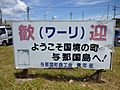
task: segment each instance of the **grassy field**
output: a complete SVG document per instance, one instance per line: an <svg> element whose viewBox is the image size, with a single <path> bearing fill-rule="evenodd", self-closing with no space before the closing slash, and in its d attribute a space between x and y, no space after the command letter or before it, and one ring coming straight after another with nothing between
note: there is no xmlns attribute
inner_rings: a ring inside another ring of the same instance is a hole
<svg viewBox="0 0 120 90"><path fill-rule="evenodd" d="M24 79L16 78L15 74L13 73L17 73L21 71L19 70L15 70L14 65L13 48L13 46L10 46L6 47L0 46L0 90L120 90L120 47L115 47L114 59L113 60L112 70L107 70L107 71L102 73L102 81L103 79L104 83L97 83L93 81L89 81L87 82L81 81L81 78L87 75L93 74L94 70L76 69L61 69L31 69L29 70L29 74L32 74L31 78Z"/></svg>

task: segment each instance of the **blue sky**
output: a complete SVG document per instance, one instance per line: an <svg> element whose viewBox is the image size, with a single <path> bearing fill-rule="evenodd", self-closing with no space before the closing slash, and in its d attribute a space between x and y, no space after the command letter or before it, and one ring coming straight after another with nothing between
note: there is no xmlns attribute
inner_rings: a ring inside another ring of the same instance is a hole
<svg viewBox="0 0 120 90"><path fill-rule="evenodd" d="M0 8L2 9L3 13L3 18L6 19L12 19L25 20L27 16L26 11L26 9L29 5L30 11L30 19L33 20L42 20L46 17L47 20L51 20L53 17L57 20L66 20L70 19L70 13L72 13L72 19L75 20L83 20L81 19L88 20L88 19L95 20L101 20L107 19L108 5L109 2L109 19L113 18L113 10L112 10L114 5L116 4L117 8L116 9L116 18L120 18L120 0L4 0L0 0Z"/></svg>

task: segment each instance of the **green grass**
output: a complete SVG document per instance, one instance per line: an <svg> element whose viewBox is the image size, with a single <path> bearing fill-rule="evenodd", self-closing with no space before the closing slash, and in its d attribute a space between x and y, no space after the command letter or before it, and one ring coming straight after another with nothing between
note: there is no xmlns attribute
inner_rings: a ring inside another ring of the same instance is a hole
<svg viewBox="0 0 120 90"><path fill-rule="evenodd" d="M106 82L102 83L97 83L93 81L91 81L85 82L81 81L81 78L87 75L91 75L94 71L95 70L79 69L30 69L29 72L30 76L31 74L31 78L24 79L16 78L14 73L17 73L21 71L22 70L16 70L14 67L14 60L13 51L13 47L11 46L6 47L0 46L0 90L120 90L120 47L115 47L114 60L113 58L112 70L107 70L107 72L103 72L102 75L102 80ZM72 83L68 82L71 81L72 81Z"/></svg>

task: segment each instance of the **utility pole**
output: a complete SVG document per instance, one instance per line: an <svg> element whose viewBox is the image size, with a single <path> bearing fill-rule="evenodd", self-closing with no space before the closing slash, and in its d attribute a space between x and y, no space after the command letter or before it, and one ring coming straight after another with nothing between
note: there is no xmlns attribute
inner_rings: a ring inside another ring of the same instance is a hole
<svg viewBox="0 0 120 90"><path fill-rule="evenodd" d="M116 3L114 7L113 5L114 15L114 19L116 15Z"/></svg>
<svg viewBox="0 0 120 90"><path fill-rule="evenodd" d="M27 8L27 20L29 20L29 10L30 10L28 6Z"/></svg>
<svg viewBox="0 0 120 90"><path fill-rule="evenodd" d="M2 10L0 8L0 26L2 23Z"/></svg>
<svg viewBox="0 0 120 90"><path fill-rule="evenodd" d="M109 4L108 2L107 13L107 21L109 18Z"/></svg>
<svg viewBox="0 0 120 90"><path fill-rule="evenodd" d="M46 20L46 15L44 15L44 20Z"/></svg>
<svg viewBox="0 0 120 90"><path fill-rule="evenodd" d="M70 16L71 21L72 19L73 13L71 11Z"/></svg>
<svg viewBox="0 0 120 90"><path fill-rule="evenodd" d="M84 20L84 11L82 11L82 20Z"/></svg>
<svg viewBox="0 0 120 90"><path fill-rule="evenodd" d="M55 19L53 15L52 18L53 21Z"/></svg>

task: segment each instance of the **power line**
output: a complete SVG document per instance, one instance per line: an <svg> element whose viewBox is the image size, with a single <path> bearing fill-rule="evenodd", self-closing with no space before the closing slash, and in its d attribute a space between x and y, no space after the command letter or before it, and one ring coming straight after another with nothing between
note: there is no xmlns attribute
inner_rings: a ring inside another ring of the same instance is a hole
<svg viewBox="0 0 120 90"><path fill-rule="evenodd" d="M72 8L82 8L80 6L72 7L63 7L59 6L61 7L51 6L42 6L36 5L38 6L32 5L29 7L33 7L34 9L34 7L47 8L69 8L67 9ZM102 7L107 5L101 5L99 6L87 6L90 7L98 7L96 8Z"/></svg>
<svg viewBox="0 0 120 90"><path fill-rule="evenodd" d="M106 12L106 9L102 16L100 20L101 21L104 16Z"/></svg>
<svg viewBox="0 0 120 90"><path fill-rule="evenodd" d="M105 13L108 13L106 15L108 15L106 16L107 20L109 19L110 5L109 5L109 2L108 5L97 6L97 8L92 8L92 7L96 7L96 6L91 6L91 8L88 8L88 7L82 8L79 6L78 7L50 7L50 6L30 6L30 7L27 7L27 20L29 20L29 16L30 14L29 14L30 8L34 8L35 7L35 8L41 7L39 9L43 9L44 10L43 8L50 8L54 10L54 8L57 9L58 8L58 9L65 9L65 8L68 8L68 9L71 8L71 13L69 15L70 15L70 19L73 19L73 15L77 15L77 13L80 13L78 15L80 15L82 20L84 20L84 15L86 12L87 14L90 13L90 14L100 13L100 12L103 12L103 10L106 10L105 8L107 6L107 11ZM72 8L73 8L73 11L74 11L74 8L76 8L77 12L72 12ZM105 14L102 15L101 19L104 17ZM44 19L46 19L46 15L44 15ZM117 7L115 7L115 10L116 10ZM116 11L115 11L115 14L114 15L116 15ZM105 6L104 8L103 6ZM85 8L87 8L85 9ZM85 11L83 12L83 11ZM94 12L96 12L94 13ZM79 9L79 10L78 9ZM81 10L80 9L81 9ZM91 9L91 10L90 9ZM80 11L79 11L80 10Z"/></svg>

